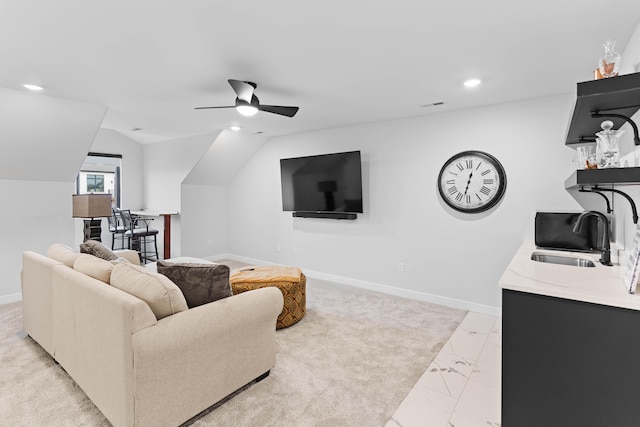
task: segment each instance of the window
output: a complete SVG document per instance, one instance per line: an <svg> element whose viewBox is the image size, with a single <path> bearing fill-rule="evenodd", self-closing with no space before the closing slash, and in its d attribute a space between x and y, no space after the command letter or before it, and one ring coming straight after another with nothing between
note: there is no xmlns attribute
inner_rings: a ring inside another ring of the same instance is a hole
<svg viewBox="0 0 640 427"><path fill-rule="evenodd" d="M91 193L95 192L104 193L105 186L104 185L104 180L105 176L101 174L100 175L96 174L86 174L86 180L87 192Z"/></svg>
<svg viewBox="0 0 640 427"><path fill-rule="evenodd" d="M106 193L112 195L112 203L113 207L121 207L121 162L122 156L117 154L89 153L82 165L76 180L76 194L99 193Z"/></svg>

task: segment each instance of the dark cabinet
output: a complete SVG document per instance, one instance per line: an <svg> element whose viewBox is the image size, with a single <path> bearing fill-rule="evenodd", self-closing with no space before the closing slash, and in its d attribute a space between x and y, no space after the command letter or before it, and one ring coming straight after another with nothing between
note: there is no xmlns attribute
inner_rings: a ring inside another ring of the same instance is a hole
<svg viewBox="0 0 640 427"><path fill-rule="evenodd" d="M640 425L640 406L637 399L640 394L640 312L633 310L503 289L502 398L502 427L564 427L569 426L592 427L612 426L621 427Z"/></svg>

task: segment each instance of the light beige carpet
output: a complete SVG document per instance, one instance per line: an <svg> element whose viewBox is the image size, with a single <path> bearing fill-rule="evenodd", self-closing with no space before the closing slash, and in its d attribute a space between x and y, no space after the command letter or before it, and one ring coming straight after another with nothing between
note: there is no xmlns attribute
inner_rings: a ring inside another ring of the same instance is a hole
<svg viewBox="0 0 640 427"><path fill-rule="evenodd" d="M278 352L276 366L265 380L248 386L225 401L186 423L192 426L294 426L298 427L383 426L453 332L465 315L464 311L307 278L307 313L297 325L277 331ZM0 306L0 424L15 426L109 426L108 422L86 396L44 350L22 331L21 302Z"/></svg>

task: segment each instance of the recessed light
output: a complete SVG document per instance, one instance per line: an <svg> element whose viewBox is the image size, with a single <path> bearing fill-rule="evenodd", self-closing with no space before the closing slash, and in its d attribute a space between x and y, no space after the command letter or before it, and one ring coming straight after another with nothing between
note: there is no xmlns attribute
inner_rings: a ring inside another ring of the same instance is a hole
<svg viewBox="0 0 640 427"><path fill-rule="evenodd" d="M237 132L241 130L241 128L239 126L235 125L231 126L230 125L230 130L235 131L233 132Z"/></svg>
<svg viewBox="0 0 640 427"><path fill-rule="evenodd" d="M468 88L475 87L481 84L482 81L479 79L469 79L463 83L465 87L470 87Z"/></svg>
<svg viewBox="0 0 640 427"><path fill-rule="evenodd" d="M22 86L30 90L35 91L39 91L43 90L43 88L39 86L31 84L25 84Z"/></svg>

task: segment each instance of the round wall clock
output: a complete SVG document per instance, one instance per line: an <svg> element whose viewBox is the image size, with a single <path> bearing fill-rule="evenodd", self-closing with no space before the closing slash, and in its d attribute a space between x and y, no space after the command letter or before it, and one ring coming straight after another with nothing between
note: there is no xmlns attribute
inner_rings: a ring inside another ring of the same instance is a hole
<svg viewBox="0 0 640 427"><path fill-rule="evenodd" d="M500 201L506 191L506 176L503 166L494 156L484 152L473 150L458 153L445 162L441 169L438 179L438 187L440 195L449 206L458 211L468 213L476 213L488 210Z"/></svg>

